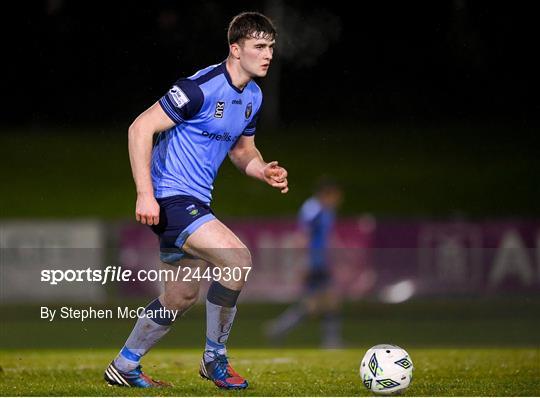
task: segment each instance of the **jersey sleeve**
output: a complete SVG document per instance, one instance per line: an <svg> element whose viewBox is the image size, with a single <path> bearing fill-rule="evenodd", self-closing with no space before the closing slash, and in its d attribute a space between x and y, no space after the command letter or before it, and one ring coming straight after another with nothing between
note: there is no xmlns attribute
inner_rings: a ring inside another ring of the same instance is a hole
<svg viewBox="0 0 540 398"><path fill-rule="evenodd" d="M256 131L256 127L262 108L263 103L261 98L261 103L255 114L252 119L249 123L245 128L242 134L242 135L247 136L251 136L255 135Z"/></svg>
<svg viewBox="0 0 540 398"><path fill-rule="evenodd" d="M204 95L196 82L188 79L179 79L174 85L159 101L159 103L166 114L177 124L179 124L194 117L200 110L204 101Z"/></svg>
<svg viewBox="0 0 540 398"><path fill-rule="evenodd" d="M298 217L298 222L301 229L310 229L316 221L322 210L320 205L317 201L313 199L308 199L302 206L299 212Z"/></svg>

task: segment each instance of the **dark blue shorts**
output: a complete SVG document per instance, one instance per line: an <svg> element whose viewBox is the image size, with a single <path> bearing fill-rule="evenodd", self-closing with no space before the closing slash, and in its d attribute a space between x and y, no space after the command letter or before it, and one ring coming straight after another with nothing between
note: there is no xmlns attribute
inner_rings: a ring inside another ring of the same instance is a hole
<svg viewBox="0 0 540 398"><path fill-rule="evenodd" d="M168 197L156 199L160 206L160 216L158 225L151 226L153 232L158 235L160 244L160 257L162 262L169 263L176 262L187 255L181 250L187 238L203 224L216 218L210 206L199 200L191 196L181 195L177 195Z"/></svg>
<svg viewBox="0 0 540 398"><path fill-rule="evenodd" d="M312 293L318 291L323 290L329 287L331 283L331 275L329 271L325 268L313 269L309 271L305 281L305 286L307 291Z"/></svg>

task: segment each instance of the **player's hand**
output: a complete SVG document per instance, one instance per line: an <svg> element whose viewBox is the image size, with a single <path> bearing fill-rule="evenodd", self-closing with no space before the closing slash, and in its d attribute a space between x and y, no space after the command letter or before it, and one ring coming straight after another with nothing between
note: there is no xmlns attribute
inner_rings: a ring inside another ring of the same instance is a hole
<svg viewBox="0 0 540 398"><path fill-rule="evenodd" d="M289 190L288 186L288 182L287 178L288 174L286 169L278 165L278 161L272 161L265 166L263 170L263 176L265 181L270 185L275 188L280 189L281 193L285 194Z"/></svg>
<svg viewBox="0 0 540 398"><path fill-rule="evenodd" d="M136 209L136 220L142 224L149 225L157 225L159 221L160 208L153 194L140 194L137 196Z"/></svg>

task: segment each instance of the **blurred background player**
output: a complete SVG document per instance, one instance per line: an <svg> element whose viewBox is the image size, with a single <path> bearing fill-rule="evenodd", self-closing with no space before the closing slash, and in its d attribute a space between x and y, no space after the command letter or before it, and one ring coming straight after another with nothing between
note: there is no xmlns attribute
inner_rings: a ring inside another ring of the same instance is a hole
<svg viewBox="0 0 540 398"><path fill-rule="evenodd" d="M266 332L268 338L274 343L278 343L308 315L318 315L321 319L322 346L326 348L337 348L342 347L341 324L340 313L341 299L333 283L329 250L331 236L335 220L335 213L343 198L342 189L334 179L328 176L320 177L316 186L314 195L306 200L301 207L298 219L304 242L308 249L308 267L304 276L304 289L303 296L299 302L293 305L278 317L267 325Z"/></svg>

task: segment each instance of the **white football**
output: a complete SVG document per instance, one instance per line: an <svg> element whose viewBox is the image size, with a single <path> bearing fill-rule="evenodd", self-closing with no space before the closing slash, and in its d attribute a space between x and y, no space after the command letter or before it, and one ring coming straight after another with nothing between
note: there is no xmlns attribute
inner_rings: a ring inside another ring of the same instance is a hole
<svg viewBox="0 0 540 398"><path fill-rule="evenodd" d="M360 364L360 376L365 387L372 392L379 394L392 394L401 392L407 388L411 383L414 366L409 354L403 349L395 345L381 344L373 347L368 350L364 356Z"/></svg>

